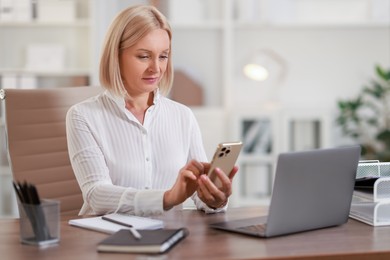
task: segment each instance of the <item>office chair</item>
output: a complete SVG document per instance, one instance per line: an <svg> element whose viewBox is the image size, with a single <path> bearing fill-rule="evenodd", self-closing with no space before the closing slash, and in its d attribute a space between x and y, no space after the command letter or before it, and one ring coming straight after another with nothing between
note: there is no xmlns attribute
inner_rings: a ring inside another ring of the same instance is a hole
<svg viewBox="0 0 390 260"><path fill-rule="evenodd" d="M13 180L22 182L26 181L35 185L41 198L59 200L61 204L60 214L77 214L81 208L83 202L82 194L72 169L69 158L67 148L65 119L68 109L74 104L102 92L100 87L80 87L29 89L0 89L0 97L3 101L4 105L5 126L7 135L9 164L11 168Z"/></svg>

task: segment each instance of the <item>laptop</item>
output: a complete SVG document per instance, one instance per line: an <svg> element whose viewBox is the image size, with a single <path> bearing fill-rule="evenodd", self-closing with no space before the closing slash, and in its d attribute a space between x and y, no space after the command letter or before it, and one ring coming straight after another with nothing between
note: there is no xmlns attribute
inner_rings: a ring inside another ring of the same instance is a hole
<svg viewBox="0 0 390 260"><path fill-rule="evenodd" d="M268 215L266 216L235 220L229 220L222 222L209 224L213 228L259 237L271 237L341 225L347 222L351 205L357 169L360 157L361 150L360 146L345 147L311 150L309 151L282 153L278 155L273 190Z"/></svg>

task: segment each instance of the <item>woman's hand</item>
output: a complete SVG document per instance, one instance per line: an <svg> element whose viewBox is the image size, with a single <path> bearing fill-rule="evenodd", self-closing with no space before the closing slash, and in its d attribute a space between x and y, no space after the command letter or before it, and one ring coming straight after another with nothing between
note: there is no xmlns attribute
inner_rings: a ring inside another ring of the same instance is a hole
<svg viewBox="0 0 390 260"><path fill-rule="evenodd" d="M164 210L168 210L177 205L182 203L196 191L198 187L198 183L197 180L199 176L204 175L204 165L196 160L192 160L181 169L175 183L172 188L164 193L163 206Z"/></svg>
<svg viewBox="0 0 390 260"><path fill-rule="evenodd" d="M206 174L201 175L197 182L199 186L197 190L198 197L211 208L220 208L226 205L228 198L232 193L232 181L234 177L238 170L238 166L235 166L228 176L220 169L218 168L215 169L215 173L219 179L222 185L219 189L209 178ZM204 163L204 168L205 168L204 172L207 173L210 166L208 163Z"/></svg>

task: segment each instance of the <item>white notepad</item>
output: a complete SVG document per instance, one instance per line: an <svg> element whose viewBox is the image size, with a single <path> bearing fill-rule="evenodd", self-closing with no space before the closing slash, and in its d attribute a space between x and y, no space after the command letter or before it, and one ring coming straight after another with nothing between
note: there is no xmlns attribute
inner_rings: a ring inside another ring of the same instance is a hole
<svg viewBox="0 0 390 260"><path fill-rule="evenodd" d="M112 234L122 229L130 229L130 228L104 220L103 220L101 216L97 217L86 218L74 219L68 221L69 225L80 227L105 233ZM132 226L136 229L140 229L151 230L163 228L164 224L162 220L160 220L143 217L128 215L116 213L105 215Z"/></svg>

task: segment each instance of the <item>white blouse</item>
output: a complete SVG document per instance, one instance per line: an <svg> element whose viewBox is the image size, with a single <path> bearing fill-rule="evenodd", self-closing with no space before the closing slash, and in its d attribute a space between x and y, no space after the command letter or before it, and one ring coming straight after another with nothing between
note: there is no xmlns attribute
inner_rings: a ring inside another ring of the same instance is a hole
<svg viewBox="0 0 390 260"><path fill-rule="evenodd" d="M180 169L192 158L202 162L207 161L198 124L191 110L187 107L162 96L155 90L154 103L146 112L143 126L125 106L124 99L115 96L106 90L102 94L88 99L71 107L67 113L66 124L68 148L72 167L83 194L84 203L79 214L105 214L113 212L119 212L137 215L151 215L163 213L163 195L165 191L172 187L175 182ZM209 212L216 212L204 204L195 193L192 197L197 208ZM222 208L215 211L225 210Z"/></svg>

